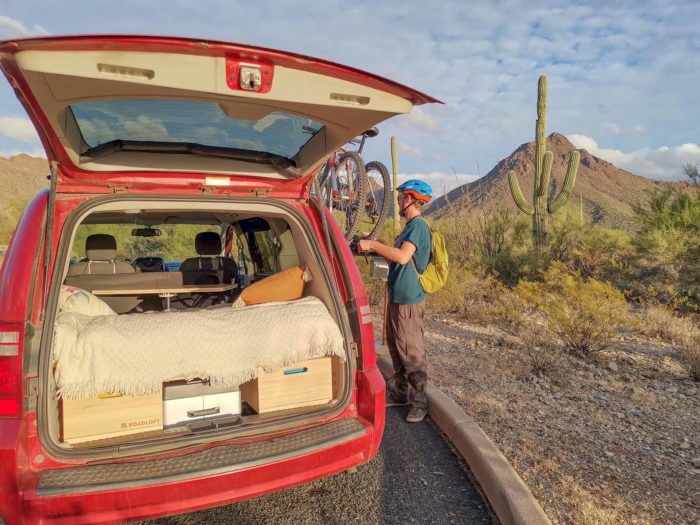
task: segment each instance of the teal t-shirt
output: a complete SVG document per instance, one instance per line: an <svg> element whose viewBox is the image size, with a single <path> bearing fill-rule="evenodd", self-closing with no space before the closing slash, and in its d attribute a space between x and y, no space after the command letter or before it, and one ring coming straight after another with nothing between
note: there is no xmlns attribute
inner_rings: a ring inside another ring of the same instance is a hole
<svg viewBox="0 0 700 525"><path fill-rule="evenodd" d="M421 286L412 263L410 261L404 265L392 262L389 267L388 284L389 302L403 304L415 304L425 300L426 295ZM419 272L423 273L428 264L431 251L431 237L428 224L418 215L408 222L397 238L394 247L400 248L403 243L409 241L417 247L413 259Z"/></svg>

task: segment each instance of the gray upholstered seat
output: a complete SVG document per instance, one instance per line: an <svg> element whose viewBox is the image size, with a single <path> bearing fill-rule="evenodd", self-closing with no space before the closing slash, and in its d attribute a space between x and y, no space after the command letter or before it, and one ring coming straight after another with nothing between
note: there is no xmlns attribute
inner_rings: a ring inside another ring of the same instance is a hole
<svg viewBox="0 0 700 525"><path fill-rule="evenodd" d="M124 262L116 261L117 251L116 240L112 235L104 234L92 234L86 240L86 260L77 263L71 266L68 271L68 276L86 275L95 274L112 274L135 273L135 269L129 264Z"/></svg>
<svg viewBox="0 0 700 525"><path fill-rule="evenodd" d="M237 264L230 258L221 256L222 245L220 236L215 232L199 232L195 238L195 248L200 257L190 258L183 261L180 267L183 277L183 284L228 284L234 282L237 276Z"/></svg>

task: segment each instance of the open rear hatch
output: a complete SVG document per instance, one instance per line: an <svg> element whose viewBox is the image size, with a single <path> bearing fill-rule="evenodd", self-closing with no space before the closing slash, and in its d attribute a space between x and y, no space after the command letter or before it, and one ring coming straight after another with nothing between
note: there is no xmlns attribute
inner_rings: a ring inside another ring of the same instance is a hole
<svg viewBox="0 0 700 525"><path fill-rule="evenodd" d="M310 57L261 48L210 41L132 36L104 36L96 37L58 37L9 41L0 44L0 58L3 70L40 134L48 159L61 165L56 191L104 193L117 186L134 192L186 188L198 193L204 187L220 187L247 192L262 187L272 195L299 195L308 190L310 177L333 151L360 133L391 116L409 112L413 105L438 101L412 89L371 74Z"/></svg>
<svg viewBox="0 0 700 525"><path fill-rule="evenodd" d="M323 256L319 241L300 210L284 202L265 198L170 198L126 195L90 199L74 211L63 229L46 320L54 328L45 334L40 356L42 389L38 412L39 432L45 448L58 457L113 457L245 436L276 433L315 421L325 421L345 412L353 394L354 363L352 342L360 336L353 334L345 308ZM154 256L171 260L175 253L186 254L177 271L137 267L136 259ZM134 258L134 266L125 262L125 257Z"/></svg>

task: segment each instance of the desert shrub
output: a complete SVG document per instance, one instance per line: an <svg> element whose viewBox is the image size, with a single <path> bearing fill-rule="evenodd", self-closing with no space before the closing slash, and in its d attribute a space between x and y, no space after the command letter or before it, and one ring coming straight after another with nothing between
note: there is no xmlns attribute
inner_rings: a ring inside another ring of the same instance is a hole
<svg viewBox="0 0 700 525"><path fill-rule="evenodd" d="M473 247L468 237L465 233L465 223L468 219L468 214L456 210L433 223L433 227L439 230L444 236L449 250L450 260L450 265L466 265L473 257Z"/></svg>
<svg viewBox="0 0 700 525"><path fill-rule="evenodd" d="M632 249L630 238L624 231L608 229L591 224L583 223L569 210L555 215L550 239L549 256L550 260L558 260L562 262L570 269L578 272L585 277L593 277L600 280L618 281L625 278Z"/></svg>
<svg viewBox="0 0 700 525"><path fill-rule="evenodd" d="M27 202L25 199L17 198L12 198L7 204L5 208L0 210L0 245L7 245L11 239L18 222L26 206Z"/></svg>
<svg viewBox="0 0 700 525"><path fill-rule="evenodd" d="M473 274L463 264L454 264L450 261L450 267L447 281L444 287L439 292L428 297L428 304L430 311L440 314L460 314L464 307L465 298L469 293L473 286Z"/></svg>
<svg viewBox="0 0 700 525"><path fill-rule="evenodd" d="M641 309L639 327L643 334L662 340L674 346L680 359L684 363L692 377L696 380L700 380L700 327L696 321L690 317L681 316L673 312L671 308L664 305L651 303Z"/></svg>
<svg viewBox="0 0 700 525"><path fill-rule="evenodd" d="M542 327L536 324L530 323L523 323L518 331L518 334L522 341L522 345L521 349L533 373L551 376L557 374L562 359L562 355L560 347L553 343L550 337L542 331Z"/></svg>
<svg viewBox="0 0 700 525"><path fill-rule="evenodd" d="M544 273L542 281L521 281L515 289L516 293L524 300L528 302L545 321L545 327L561 341L569 352L581 357L591 357L607 347L621 328L628 324L627 304L622 293L611 285L591 278L585 279L577 272L567 270L562 263L556 262Z"/></svg>
<svg viewBox="0 0 700 525"><path fill-rule="evenodd" d="M700 381L700 337L696 337L687 345L681 346L678 350L679 356L686 366L691 376L696 381Z"/></svg>
<svg viewBox="0 0 700 525"><path fill-rule="evenodd" d="M497 276L505 284L514 284L523 275L528 275L532 267L531 255L532 249L529 230L530 226L526 218L512 215L508 212L501 210L488 214L480 210L472 211L457 211L438 220L433 225L445 235L450 252L451 261L465 266L476 272L485 272Z"/></svg>
<svg viewBox="0 0 700 525"><path fill-rule="evenodd" d="M675 314L672 309L664 305L660 304L649 303L643 307L639 315L640 320L639 327L642 333L650 337L657 338L672 345L687 346L691 344L693 340L700 336L700 330L695 322L690 317L686 317Z"/></svg>
<svg viewBox="0 0 700 525"><path fill-rule="evenodd" d="M514 330L522 323L526 307L525 303L509 289L493 276L483 271L473 271L462 265L451 266L448 280L445 286L439 293L429 296L428 301L429 310L438 314L454 314L463 319L479 324L496 324Z"/></svg>
<svg viewBox="0 0 700 525"><path fill-rule="evenodd" d="M663 302L671 302L678 298L685 298L684 302L679 304L690 310L700 310L700 291L698 285L700 281L700 192L687 193L667 188L649 193L645 202L634 209L639 230L632 240L636 251L634 263L636 271L635 278L639 284L634 290L638 296L645 297L644 290L650 291L653 297Z"/></svg>
<svg viewBox="0 0 700 525"><path fill-rule="evenodd" d="M356 257L355 259L358 265L367 293L369 303L374 308L383 308L386 286L385 282L372 278L372 271L371 267L372 257L368 257L366 261L364 257Z"/></svg>

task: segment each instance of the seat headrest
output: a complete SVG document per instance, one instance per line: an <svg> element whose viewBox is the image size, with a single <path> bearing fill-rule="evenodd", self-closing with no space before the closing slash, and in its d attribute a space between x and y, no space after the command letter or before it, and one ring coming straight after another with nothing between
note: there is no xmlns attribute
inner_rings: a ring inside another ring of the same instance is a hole
<svg viewBox="0 0 700 525"><path fill-rule="evenodd" d="M199 232L195 238L195 248L198 254L202 256L217 256L221 254L222 246L220 236L215 232Z"/></svg>
<svg viewBox="0 0 700 525"><path fill-rule="evenodd" d="M116 258L117 252L116 240L112 235L104 234L92 234L86 238L86 255L89 260L94 261L110 261Z"/></svg>

